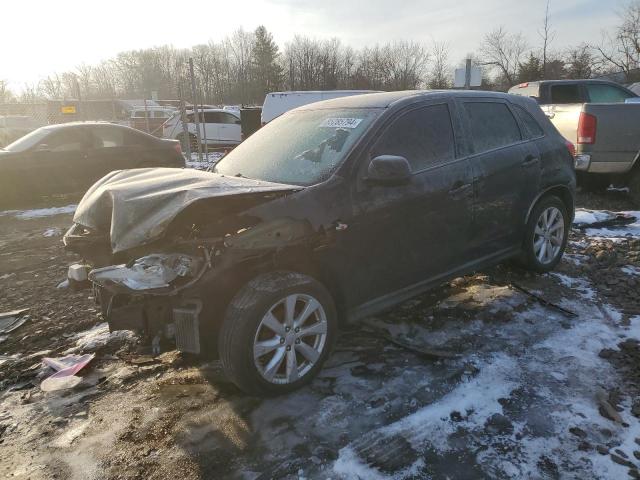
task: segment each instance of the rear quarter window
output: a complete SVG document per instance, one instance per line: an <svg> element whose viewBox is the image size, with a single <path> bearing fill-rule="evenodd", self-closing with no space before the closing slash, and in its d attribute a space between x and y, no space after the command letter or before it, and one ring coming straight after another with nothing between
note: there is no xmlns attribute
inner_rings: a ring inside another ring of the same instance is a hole
<svg viewBox="0 0 640 480"><path fill-rule="evenodd" d="M524 108L517 105L513 105L513 107L521 121L522 125L524 126L525 132L525 136L528 138L535 138L540 137L544 135L544 131L535 118Z"/></svg>
<svg viewBox="0 0 640 480"><path fill-rule="evenodd" d="M518 142L522 140L521 132L515 118L505 103L494 102L465 102L464 108L468 116L472 138L472 144L474 153L478 153L510 145Z"/></svg>

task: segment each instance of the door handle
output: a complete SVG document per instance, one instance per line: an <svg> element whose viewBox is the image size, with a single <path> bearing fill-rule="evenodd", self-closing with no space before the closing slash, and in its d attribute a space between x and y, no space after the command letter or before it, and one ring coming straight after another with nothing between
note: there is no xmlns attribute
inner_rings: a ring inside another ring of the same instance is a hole
<svg viewBox="0 0 640 480"><path fill-rule="evenodd" d="M448 194L453 197L458 197L470 189L472 185L469 183L464 184L460 182L456 182L453 187L449 190Z"/></svg>
<svg viewBox="0 0 640 480"><path fill-rule="evenodd" d="M526 167L531 166L538 163L539 162L539 158L533 155L528 155L522 163L521 165L522 167Z"/></svg>

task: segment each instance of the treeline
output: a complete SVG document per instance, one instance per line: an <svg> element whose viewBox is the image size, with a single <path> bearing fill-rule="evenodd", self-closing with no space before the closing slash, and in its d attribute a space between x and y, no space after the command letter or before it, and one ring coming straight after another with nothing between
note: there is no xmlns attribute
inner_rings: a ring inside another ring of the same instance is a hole
<svg viewBox="0 0 640 480"><path fill-rule="evenodd" d="M15 101L32 102L47 99L76 98L83 99L150 98L152 92L157 92L159 98L192 100L187 59L193 58L198 102L210 104L260 103L267 92L281 90L369 89L390 90L452 87L453 70L456 65L451 61L448 43L435 41L427 44L411 41L400 41L356 49L344 44L338 39L321 40L301 35L296 36L280 48L265 27L261 26L251 33L240 28L224 40L181 50L168 46L122 52L113 58L96 65L82 64L73 71L53 74L34 85L26 85L19 95L12 93L4 82L0 81L0 103ZM505 90L516 83L547 78L589 78L620 71L628 81L633 80L640 63L640 0L635 0L621 12L619 25L596 42L585 42L574 46L559 48L554 44L555 34L547 5L538 35L533 43L519 33L500 27L486 34L477 51L470 55L475 63L483 68L483 88Z"/></svg>

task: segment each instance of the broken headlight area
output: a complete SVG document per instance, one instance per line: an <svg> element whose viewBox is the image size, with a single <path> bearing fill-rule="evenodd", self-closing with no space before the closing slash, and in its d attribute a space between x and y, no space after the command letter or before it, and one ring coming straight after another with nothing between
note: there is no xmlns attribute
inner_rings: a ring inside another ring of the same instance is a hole
<svg viewBox="0 0 640 480"><path fill-rule="evenodd" d="M144 256L125 264L94 269L89 274L89 279L93 282L96 293L96 299L100 304L111 331L120 330L135 330L152 340L153 353L159 353L161 340L174 341L177 349L185 352L200 353L199 329L202 300L185 298L178 294L197 282L211 265L207 249L202 249L203 254L202 258L180 253L163 254L159 253Z"/></svg>
<svg viewBox="0 0 640 480"><path fill-rule="evenodd" d="M90 281L115 293L127 293L131 294L146 293L153 291L166 294L177 288L182 287L199 277L201 271L207 267L208 261L184 254L174 253L176 254L153 254L138 258L127 264L113 265L92 270L89 274Z"/></svg>

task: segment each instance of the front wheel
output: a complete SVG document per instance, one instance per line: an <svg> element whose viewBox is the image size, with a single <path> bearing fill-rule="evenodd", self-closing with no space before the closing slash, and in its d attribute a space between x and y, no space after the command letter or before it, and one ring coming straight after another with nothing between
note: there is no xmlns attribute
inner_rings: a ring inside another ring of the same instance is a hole
<svg viewBox="0 0 640 480"><path fill-rule="evenodd" d="M525 267L531 270L542 273L552 270L560 261L566 247L570 226L570 219L565 205L558 197L548 196L541 199L533 209L526 227L526 232L523 246Z"/></svg>
<svg viewBox="0 0 640 480"><path fill-rule="evenodd" d="M225 373L236 385L247 393L260 396L284 394L309 383L321 368L329 353L335 337L337 322L335 307L331 296L320 283L305 275L287 272L273 272L258 276L242 288L233 299L226 312L219 340L219 351Z"/></svg>

